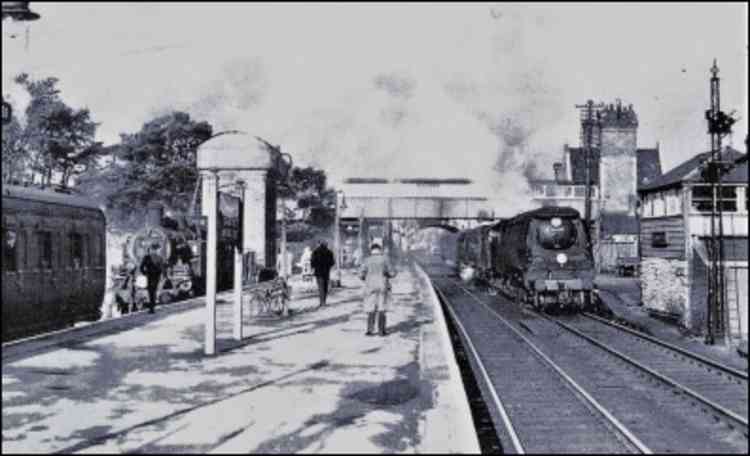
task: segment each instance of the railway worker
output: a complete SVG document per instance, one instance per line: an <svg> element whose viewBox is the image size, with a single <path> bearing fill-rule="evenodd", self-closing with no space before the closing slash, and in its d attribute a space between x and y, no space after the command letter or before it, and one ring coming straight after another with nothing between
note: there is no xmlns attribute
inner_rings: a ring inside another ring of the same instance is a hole
<svg viewBox="0 0 750 456"><path fill-rule="evenodd" d="M386 314L390 306L390 294L391 288L390 279L396 276L396 272L387 256L383 254L381 245L374 242L371 246L371 255L363 261L360 271L360 277L365 283L363 294L363 306L368 317L366 335L370 336L374 335L375 320L378 319L379 332L381 336L386 336Z"/></svg>
<svg viewBox="0 0 750 456"><path fill-rule="evenodd" d="M147 255L145 255L141 262L140 271L147 279L147 287L149 298L149 313L154 313L156 304L156 294L162 273L163 273L165 266L164 258L159 254L160 244L155 242L151 246Z"/></svg>
<svg viewBox="0 0 750 456"><path fill-rule="evenodd" d="M311 259L311 266L314 271L318 288L320 302L320 306L325 306L329 289L330 272L335 264L333 252L327 247L327 243L321 239L317 248L312 252Z"/></svg>

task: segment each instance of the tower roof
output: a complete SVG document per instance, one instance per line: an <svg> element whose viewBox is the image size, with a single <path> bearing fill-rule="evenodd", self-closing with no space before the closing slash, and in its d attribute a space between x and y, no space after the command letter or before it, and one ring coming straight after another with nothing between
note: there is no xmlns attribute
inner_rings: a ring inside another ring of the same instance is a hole
<svg viewBox="0 0 750 456"><path fill-rule="evenodd" d="M602 129L611 128L637 128L638 124L637 116L633 108L632 104L626 107L623 107L619 99L615 104L610 104L600 111L599 111L601 127Z"/></svg>

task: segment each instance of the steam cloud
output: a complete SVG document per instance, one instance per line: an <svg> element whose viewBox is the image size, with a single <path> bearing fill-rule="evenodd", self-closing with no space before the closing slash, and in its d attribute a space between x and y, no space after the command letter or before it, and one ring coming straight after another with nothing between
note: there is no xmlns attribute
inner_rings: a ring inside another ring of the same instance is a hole
<svg viewBox="0 0 750 456"><path fill-rule="evenodd" d="M241 129L264 137L293 155L296 164L317 166L326 170L333 186L350 177L421 177L434 178L467 177L474 181L476 195L500 200L495 213L501 217L532 208L528 180L551 174L552 162L559 160L563 140L548 145L539 140L539 132L561 120L564 111L558 90L550 76L555 73L533 55L542 54L531 46L528 35L544 33L544 19L521 11L518 7L502 5L485 10L487 28L477 32L486 44L486 52L472 52L468 61L441 63L448 67L436 72L427 66L389 67L388 61L378 63L379 68L369 68L338 76L336 72L319 75L274 73L274 63L258 57L242 57L222 66L183 106L197 118L209 120L218 130Z"/></svg>

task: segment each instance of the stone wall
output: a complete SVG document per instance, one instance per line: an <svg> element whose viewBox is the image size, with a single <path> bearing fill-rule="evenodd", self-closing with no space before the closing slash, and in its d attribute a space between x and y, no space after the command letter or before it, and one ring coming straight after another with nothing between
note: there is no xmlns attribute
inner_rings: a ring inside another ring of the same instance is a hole
<svg viewBox="0 0 750 456"><path fill-rule="evenodd" d="M647 309L661 313L679 316L681 324L687 325L690 288L687 273L687 262L683 261L658 258L642 258L641 269L642 301Z"/></svg>
<svg viewBox="0 0 750 456"><path fill-rule="evenodd" d="M690 301L689 312L686 318L686 326L696 331L702 331L706 328L707 310L708 286L708 269L706 265L699 255L692 255L692 263L690 293Z"/></svg>

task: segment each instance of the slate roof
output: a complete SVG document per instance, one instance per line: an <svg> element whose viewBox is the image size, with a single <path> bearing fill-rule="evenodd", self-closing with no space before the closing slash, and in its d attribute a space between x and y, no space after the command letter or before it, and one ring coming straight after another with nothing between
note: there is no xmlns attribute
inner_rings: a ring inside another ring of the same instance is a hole
<svg viewBox="0 0 750 456"><path fill-rule="evenodd" d="M102 212L99 203L92 199L83 196L61 193L50 190L42 190L20 186L6 185L2 185L2 193L4 197L9 197L32 201L89 209L91 209Z"/></svg>
<svg viewBox="0 0 750 456"><path fill-rule="evenodd" d="M586 185L585 174L585 149L581 147L569 147L568 149L570 156L571 175L573 182L577 185ZM594 185L599 185L599 166L600 152L598 148L592 148L591 178Z"/></svg>
<svg viewBox="0 0 750 456"><path fill-rule="evenodd" d="M637 151L637 171L638 187L642 186L650 182L662 174L659 148L639 148Z"/></svg>
<svg viewBox="0 0 750 456"><path fill-rule="evenodd" d="M637 148L637 176L639 187L661 175L660 153L658 148ZM577 185L585 185L585 149L581 147L569 147L572 180ZM594 186L599 184L600 167L599 169L600 151L597 147L592 150L592 166L591 175Z"/></svg>
<svg viewBox="0 0 750 456"><path fill-rule="evenodd" d="M657 177L648 183L640 186L638 191L650 191L678 185L685 181L700 181L702 178L699 173L690 174L695 171L706 161L710 158L711 152L705 152L696 155L688 160L678 165L671 170ZM744 154L731 148L726 148L724 154L724 159L740 163L721 179L724 182L733 182L738 183L747 182L747 160L743 160ZM743 166L744 168L744 179L742 179L743 175Z"/></svg>

